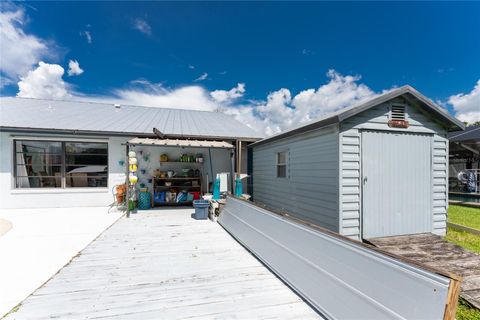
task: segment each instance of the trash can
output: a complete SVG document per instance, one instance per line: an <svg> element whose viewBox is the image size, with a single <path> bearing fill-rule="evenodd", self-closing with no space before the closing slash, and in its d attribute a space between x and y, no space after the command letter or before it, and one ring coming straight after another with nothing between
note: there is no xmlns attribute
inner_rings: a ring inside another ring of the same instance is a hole
<svg viewBox="0 0 480 320"><path fill-rule="evenodd" d="M193 203L193 205L195 209L195 219L199 220L202 219L207 219L208 217L209 200L194 200Z"/></svg>

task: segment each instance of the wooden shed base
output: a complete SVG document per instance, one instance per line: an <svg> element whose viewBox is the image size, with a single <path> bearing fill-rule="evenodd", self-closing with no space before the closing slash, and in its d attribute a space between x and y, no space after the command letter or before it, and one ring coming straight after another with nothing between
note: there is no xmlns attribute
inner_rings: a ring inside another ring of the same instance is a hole
<svg viewBox="0 0 480 320"><path fill-rule="evenodd" d="M460 296L480 310L480 255L468 251L459 246L448 242L440 236L428 233L430 234L423 234L398 236L368 239L364 241L389 252L414 260L425 265L450 272L459 275L463 277Z"/></svg>

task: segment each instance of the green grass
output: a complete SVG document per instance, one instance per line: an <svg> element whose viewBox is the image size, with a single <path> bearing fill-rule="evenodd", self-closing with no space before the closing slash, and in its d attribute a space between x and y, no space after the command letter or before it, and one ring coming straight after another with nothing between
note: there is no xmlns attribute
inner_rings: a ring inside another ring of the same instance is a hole
<svg viewBox="0 0 480 320"><path fill-rule="evenodd" d="M454 205L450 205L448 212L448 221L457 224L480 230L480 209L476 208L466 207ZM446 238L446 240L473 252L480 253L480 236L466 232L448 228ZM459 301L456 313L456 320L480 320L480 310L471 307L460 299Z"/></svg>
<svg viewBox="0 0 480 320"><path fill-rule="evenodd" d="M454 205L450 205L448 212L448 221L457 224L469 227L480 230L480 209L476 208L466 207ZM446 240L450 242L454 243L468 250L478 253L480 253L480 236L469 233L468 232L460 231L450 228L448 228L447 233Z"/></svg>
<svg viewBox="0 0 480 320"><path fill-rule="evenodd" d="M448 212L448 221L452 223L458 224L480 230L480 208L474 208L455 205L450 205Z"/></svg>
<svg viewBox="0 0 480 320"><path fill-rule="evenodd" d="M461 300L459 300L459 301L456 312L456 319L459 320L480 320L480 311L476 309L471 307L467 304L465 303Z"/></svg>
<svg viewBox="0 0 480 320"><path fill-rule="evenodd" d="M460 231L450 228L448 228L446 238L447 241L451 242L460 246L466 249L480 254L480 236L469 233L468 232Z"/></svg>

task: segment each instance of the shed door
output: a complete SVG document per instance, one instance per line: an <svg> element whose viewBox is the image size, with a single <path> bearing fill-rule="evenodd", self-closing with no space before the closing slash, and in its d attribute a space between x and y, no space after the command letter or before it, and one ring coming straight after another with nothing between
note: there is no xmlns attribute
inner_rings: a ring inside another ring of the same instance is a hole
<svg viewBox="0 0 480 320"><path fill-rule="evenodd" d="M362 218L363 238L368 238L431 232L432 228L431 183L431 135L373 131L362 131L362 161L363 187L362 191L363 209Z"/></svg>

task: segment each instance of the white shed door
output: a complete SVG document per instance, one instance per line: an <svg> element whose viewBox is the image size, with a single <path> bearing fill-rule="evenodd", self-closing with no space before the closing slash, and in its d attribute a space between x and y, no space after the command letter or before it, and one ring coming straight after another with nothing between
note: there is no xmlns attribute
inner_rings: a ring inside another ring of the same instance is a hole
<svg viewBox="0 0 480 320"><path fill-rule="evenodd" d="M431 181L431 135L373 131L362 131L362 172L363 178L362 183L363 187L362 200L362 218L363 238L368 238L431 232L432 228Z"/></svg>

